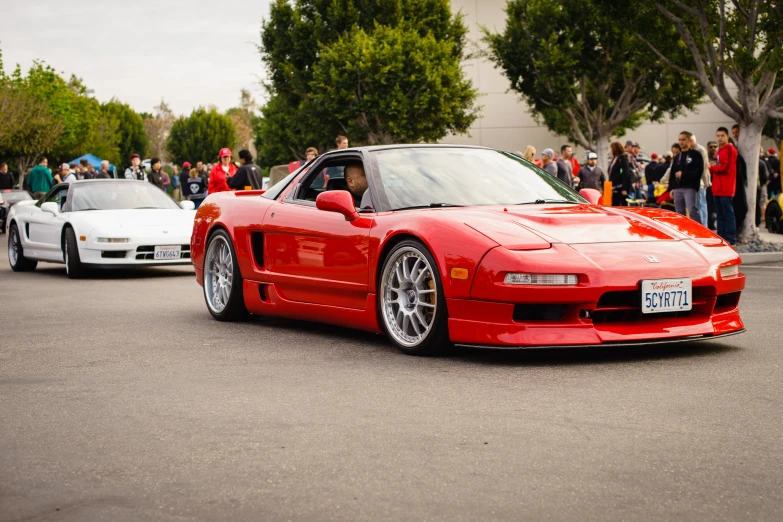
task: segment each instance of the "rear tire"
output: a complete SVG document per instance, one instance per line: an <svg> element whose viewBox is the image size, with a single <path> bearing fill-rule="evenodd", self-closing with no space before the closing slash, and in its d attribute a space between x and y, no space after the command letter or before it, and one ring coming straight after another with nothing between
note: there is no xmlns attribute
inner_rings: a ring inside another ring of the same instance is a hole
<svg viewBox="0 0 783 522"><path fill-rule="evenodd" d="M86 273L86 270L80 259L76 237L74 230L69 227L65 229L64 250L64 258L67 276L71 279L79 279L84 277Z"/></svg>
<svg viewBox="0 0 783 522"><path fill-rule="evenodd" d="M250 316L245 305L243 291L243 279L240 272L238 260L230 236L225 230L219 229L211 235L207 245L203 271L203 291L208 310L214 318L220 321L241 321L246 319Z"/></svg>
<svg viewBox="0 0 783 522"><path fill-rule="evenodd" d="M37 261L26 258L24 254L24 249L21 242L21 238L16 223L12 223L9 228L8 249L9 263L13 271L20 272L33 271L37 266Z"/></svg>
<svg viewBox="0 0 783 522"><path fill-rule="evenodd" d="M442 280L436 262L424 244L417 240L403 240L391 250L384 261L377 293L380 322L387 336L398 349L408 355L428 356L442 354L450 346L447 321L448 316L442 286Z"/></svg>

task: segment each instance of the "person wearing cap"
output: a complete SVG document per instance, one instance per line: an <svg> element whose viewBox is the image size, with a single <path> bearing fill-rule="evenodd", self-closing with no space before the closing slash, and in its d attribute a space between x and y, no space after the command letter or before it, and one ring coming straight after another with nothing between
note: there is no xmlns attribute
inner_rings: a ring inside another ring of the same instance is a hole
<svg viewBox="0 0 783 522"><path fill-rule="evenodd" d="M179 175L179 182L181 189L181 194L183 199L187 199L190 194L188 192L188 185L189 173L191 169L191 165L188 161L184 161L182 167L182 171Z"/></svg>
<svg viewBox="0 0 783 522"><path fill-rule="evenodd" d="M63 163L60 167L60 176L63 183L69 183L77 181L76 175L70 171L70 167L67 163Z"/></svg>
<svg viewBox="0 0 783 522"><path fill-rule="evenodd" d="M238 190L244 190L248 188L255 190L263 189L263 175L260 168L253 163L253 155L247 150L240 150L239 157L242 163L234 176L228 179L228 183L229 187Z"/></svg>
<svg viewBox="0 0 783 522"><path fill-rule="evenodd" d="M232 177L237 171L237 167L231 161L232 152L227 148L222 148L219 153L220 162L214 166L209 174L208 190L208 194L231 190L227 182L228 178Z"/></svg>
<svg viewBox="0 0 783 522"><path fill-rule="evenodd" d="M125 179L132 180L146 180L146 174L140 166L141 159L139 155L134 153L130 156L131 166L125 170L124 175Z"/></svg>
<svg viewBox="0 0 783 522"><path fill-rule="evenodd" d="M580 183L580 189L584 189L588 188L603 191L603 184L607 179L606 175L597 163L598 157L596 153L588 151L586 164L579 169L578 176Z"/></svg>
<svg viewBox="0 0 783 522"><path fill-rule="evenodd" d="M558 173L558 169L556 164L554 162L554 152L551 148L547 148L542 151L542 157L541 155L542 163L542 168L547 172L554 177L557 177Z"/></svg>

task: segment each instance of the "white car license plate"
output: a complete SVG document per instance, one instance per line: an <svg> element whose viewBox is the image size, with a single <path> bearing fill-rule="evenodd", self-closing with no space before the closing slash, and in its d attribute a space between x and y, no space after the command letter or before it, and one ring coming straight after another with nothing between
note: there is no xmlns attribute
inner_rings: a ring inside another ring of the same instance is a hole
<svg viewBox="0 0 783 522"><path fill-rule="evenodd" d="M642 312L646 314L683 311L688 311L692 309L692 281L688 278L681 279L642 280L641 302Z"/></svg>
<svg viewBox="0 0 783 522"><path fill-rule="evenodd" d="M170 246L156 246L154 250L154 259L179 259L181 256L181 246L177 245Z"/></svg>

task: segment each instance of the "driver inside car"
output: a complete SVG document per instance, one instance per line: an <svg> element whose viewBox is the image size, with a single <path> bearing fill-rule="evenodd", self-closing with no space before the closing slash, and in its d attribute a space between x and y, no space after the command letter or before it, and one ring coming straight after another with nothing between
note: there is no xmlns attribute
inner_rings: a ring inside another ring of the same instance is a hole
<svg viewBox="0 0 783 522"><path fill-rule="evenodd" d="M345 178L348 189L353 196L355 204L359 201L358 209L372 209L372 203L368 187L366 175L362 164L357 163L346 166L344 173Z"/></svg>

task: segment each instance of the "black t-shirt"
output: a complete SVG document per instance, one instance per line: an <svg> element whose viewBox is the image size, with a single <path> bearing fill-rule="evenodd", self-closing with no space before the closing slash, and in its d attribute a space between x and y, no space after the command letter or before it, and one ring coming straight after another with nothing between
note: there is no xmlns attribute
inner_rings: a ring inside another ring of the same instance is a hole
<svg viewBox="0 0 783 522"><path fill-rule="evenodd" d="M0 190L7 189L13 189L13 178L12 173L8 172L4 174L0 172Z"/></svg>
<svg viewBox="0 0 783 522"><path fill-rule="evenodd" d="M189 178L183 184L183 190L187 190L188 194L192 199L197 199L206 197L206 185L203 179L199 177Z"/></svg>
<svg viewBox="0 0 783 522"><path fill-rule="evenodd" d="M262 176L260 168L256 165L252 163L248 163L239 167L239 168L233 177L228 178L228 183L229 187L238 190L244 190L248 185L252 189L259 190L263 188Z"/></svg>

